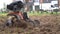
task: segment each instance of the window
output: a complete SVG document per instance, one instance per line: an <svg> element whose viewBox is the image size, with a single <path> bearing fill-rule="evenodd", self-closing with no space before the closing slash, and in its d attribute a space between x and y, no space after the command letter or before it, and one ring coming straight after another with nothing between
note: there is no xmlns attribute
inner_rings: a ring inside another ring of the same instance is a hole
<svg viewBox="0 0 60 34"><path fill-rule="evenodd" d="M43 3L51 3L52 0L43 0Z"/></svg>
<svg viewBox="0 0 60 34"><path fill-rule="evenodd" d="M39 0L32 0L35 2L39 2Z"/></svg>
<svg viewBox="0 0 60 34"><path fill-rule="evenodd" d="M40 10L39 5L35 6L35 10L37 11Z"/></svg>
<svg viewBox="0 0 60 34"><path fill-rule="evenodd" d="M55 7L58 7L58 4L54 4Z"/></svg>

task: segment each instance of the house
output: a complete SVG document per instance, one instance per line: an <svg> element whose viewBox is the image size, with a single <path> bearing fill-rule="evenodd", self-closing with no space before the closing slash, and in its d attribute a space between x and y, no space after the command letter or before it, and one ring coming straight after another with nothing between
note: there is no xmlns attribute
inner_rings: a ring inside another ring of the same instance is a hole
<svg viewBox="0 0 60 34"><path fill-rule="evenodd" d="M58 1L56 0L37 0L34 2L33 9L34 10L42 9L45 10L49 10L58 9Z"/></svg>
<svg viewBox="0 0 60 34"><path fill-rule="evenodd" d="M42 9L45 10L49 10L58 9L58 0L19 0L19 1L23 1L22 2L26 3L27 1L27 4L29 7L30 12L32 9L33 11ZM16 0L13 1L18 1Z"/></svg>

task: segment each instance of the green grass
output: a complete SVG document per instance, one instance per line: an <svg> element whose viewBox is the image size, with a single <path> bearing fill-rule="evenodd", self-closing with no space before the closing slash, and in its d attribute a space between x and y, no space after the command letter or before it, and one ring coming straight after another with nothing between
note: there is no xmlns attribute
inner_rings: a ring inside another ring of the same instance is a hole
<svg viewBox="0 0 60 34"><path fill-rule="evenodd" d="M45 13L47 12L40 13L42 12L35 12L31 11L33 12L28 12L28 15L32 16L35 15L39 16L46 15L51 15L51 12ZM9 13L4 13L0 12L0 16L5 16ZM56 12L53 12L53 14L56 14ZM60 14L60 12L57 13Z"/></svg>
<svg viewBox="0 0 60 34"><path fill-rule="evenodd" d="M4 13L0 12L0 16L6 16L7 14L8 13Z"/></svg>
<svg viewBox="0 0 60 34"><path fill-rule="evenodd" d="M30 16L35 15L39 16L46 15L51 15L51 12L45 13L47 12L40 13L42 12L28 12L28 13ZM53 14L56 14L56 13L57 12L53 12ZM58 14L60 14L60 12L57 13Z"/></svg>

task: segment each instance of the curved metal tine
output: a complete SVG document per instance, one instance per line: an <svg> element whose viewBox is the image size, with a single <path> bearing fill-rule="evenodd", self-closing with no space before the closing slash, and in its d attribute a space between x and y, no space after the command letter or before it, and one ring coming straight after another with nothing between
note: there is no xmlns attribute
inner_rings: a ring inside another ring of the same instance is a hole
<svg viewBox="0 0 60 34"><path fill-rule="evenodd" d="M28 19L28 22L32 23L34 27L36 27L40 26L40 21L36 20L34 20Z"/></svg>
<svg viewBox="0 0 60 34"><path fill-rule="evenodd" d="M34 20L34 22L36 27L40 26L40 22L38 20Z"/></svg>
<svg viewBox="0 0 60 34"><path fill-rule="evenodd" d="M11 20L7 20L6 22L6 26L12 26L12 24Z"/></svg>
<svg viewBox="0 0 60 34"><path fill-rule="evenodd" d="M35 26L34 20L33 22L31 19L30 19L27 21L33 25L34 28Z"/></svg>
<svg viewBox="0 0 60 34"><path fill-rule="evenodd" d="M30 22L35 28L35 24L34 21L30 21Z"/></svg>

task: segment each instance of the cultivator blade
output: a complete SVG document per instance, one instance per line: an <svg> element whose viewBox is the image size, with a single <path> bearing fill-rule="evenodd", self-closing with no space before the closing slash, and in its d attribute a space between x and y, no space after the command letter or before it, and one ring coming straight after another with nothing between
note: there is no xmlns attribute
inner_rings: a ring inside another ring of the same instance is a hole
<svg viewBox="0 0 60 34"><path fill-rule="evenodd" d="M40 26L40 22L37 20L28 20L28 23L32 24L31 25L31 26L36 27Z"/></svg>
<svg viewBox="0 0 60 34"><path fill-rule="evenodd" d="M40 22L38 20L34 20L34 23L36 27L40 26Z"/></svg>
<svg viewBox="0 0 60 34"><path fill-rule="evenodd" d="M22 19L19 20L15 18L13 19L9 19L7 20L7 24L5 25L17 26L21 27L25 27L29 26L32 27L36 27L40 26L40 22L37 20L33 20L29 19L25 20L20 20ZM11 21L11 25L10 23Z"/></svg>

